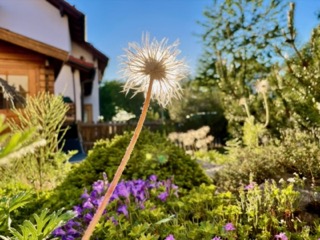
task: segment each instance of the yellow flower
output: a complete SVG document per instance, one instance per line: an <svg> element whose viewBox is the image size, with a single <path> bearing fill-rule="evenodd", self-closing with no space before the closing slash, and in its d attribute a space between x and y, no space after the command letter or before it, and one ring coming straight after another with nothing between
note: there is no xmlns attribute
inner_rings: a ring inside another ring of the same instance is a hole
<svg viewBox="0 0 320 240"><path fill-rule="evenodd" d="M142 38L142 42L141 46L137 43L129 43L128 49L125 49L126 54L122 58L122 67L121 74L127 80L124 86L124 90L127 94L130 90L134 90L136 95L139 92L146 94L150 82L153 81L151 96L151 98L156 100L160 105L164 107L171 102L172 98L180 98L181 92L180 80L184 79L188 73L186 63L182 60L178 60L177 56L181 53L177 48L180 42L176 41L171 45L167 45L168 40L165 38L159 42L154 38L150 43L148 34L145 34Z"/></svg>

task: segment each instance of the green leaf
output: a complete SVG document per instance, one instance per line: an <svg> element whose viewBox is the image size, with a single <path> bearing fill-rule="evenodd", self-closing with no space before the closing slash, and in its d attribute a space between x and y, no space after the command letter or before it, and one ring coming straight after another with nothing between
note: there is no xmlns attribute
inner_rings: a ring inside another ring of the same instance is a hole
<svg viewBox="0 0 320 240"><path fill-rule="evenodd" d="M157 225L161 225L159 224L165 223L171 221L174 217L175 219L175 215L172 215L167 218L161 220L155 223Z"/></svg>

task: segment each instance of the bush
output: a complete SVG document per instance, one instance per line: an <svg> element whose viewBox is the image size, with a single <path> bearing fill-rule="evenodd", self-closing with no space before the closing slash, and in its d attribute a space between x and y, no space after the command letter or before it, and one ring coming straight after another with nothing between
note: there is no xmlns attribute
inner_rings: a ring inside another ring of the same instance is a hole
<svg viewBox="0 0 320 240"><path fill-rule="evenodd" d="M205 174L199 165L187 155L181 149L170 142L158 133L153 133L145 129L141 134L132 153L131 157L123 174L121 179L144 179L153 174L157 175L161 179L167 179L173 176L175 184L182 188L190 189L203 183L209 183L210 179ZM86 160L81 163L70 172L63 183L53 192L53 196L50 200L54 207L69 205L76 203L79 195L84 188L89 186L98 179L101 178L104 171L110 180L112 179L131 138L132 133L125 133L124 135L115 137L112 141L105 140L101 140L97 142Z"/></svg>
<svg viewBox="0 0 320 240"><path fill-rule="evenodd" d="M276 139L270 140L268 144L259 146L242 147L237 144L228 148L227 154L219 159L219 155L216 155L216 162L226 162L222 170L215 174L213 181L220 188L229 190L236 189L239 185L248 183L246 181L252 173L254 181L260 184L267 179L272 179L279 180L282 178L289 178L296 174L307 179L306 183L317 185L320 178L320 168L319 161L320 157L319 136L318 130L314 130L312 133L293 129L289 129L281 132L280 141Z"/></svg>
<svg viewBox="0 0 320 240"><path fill-rule="evenodd" d="M229 150L227 155L223 157L221 161L227 159L221 170L216 173L213 178L213 181L220 189L233 191L243 184L248 184L249 175L253 175L253 180L259 184L263 183L267 179L274 179L279 180L285 173L285 168L279 165L278 161L277 163L278 149L274 146L264 146L262 147L251 148L247 147L235 147Z"/></svg>

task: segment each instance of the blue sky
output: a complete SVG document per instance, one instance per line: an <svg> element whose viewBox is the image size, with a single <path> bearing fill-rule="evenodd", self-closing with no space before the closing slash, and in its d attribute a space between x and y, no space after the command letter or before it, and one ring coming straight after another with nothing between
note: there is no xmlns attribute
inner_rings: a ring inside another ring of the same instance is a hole
<svg viewBox="0 0 320 240"><path fill-rule="evenodd" d="M180 44L181 56L185 58L191 69L191 73L194 73L197 63L197 59L201 56L202 47L201 43L196 35L202 33L202 28L196 23L204 19L202 13L205 7L211 5L214 0L66 0L86 15L87 31L87 41L91 43L110 58L109 65L105 71L104 80L108 80L119 79L119 61L118 56L123 55L123 49L128 47L128 42L140 42L142 33L149 32L151 37L155 37L160 40L165 37L169 39L169 44L179 38ZM316 12L320 10L320 0L295 0L296 4L296 25L299 35L298 39L301 43L307 41L313 27L320 23L316 18Z"/></svg>

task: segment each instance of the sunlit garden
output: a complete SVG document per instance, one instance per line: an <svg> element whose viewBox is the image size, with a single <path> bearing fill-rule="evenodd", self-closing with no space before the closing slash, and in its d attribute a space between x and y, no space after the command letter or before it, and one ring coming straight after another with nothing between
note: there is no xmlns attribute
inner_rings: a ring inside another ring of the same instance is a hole
<svg viewBox="0 0 320 240"><path fill-rule="evenodd" d="M199 61L196 77L191 77L186 59L181 58L178 41L170 39L154 39L151 33L143 33L141 42L129 43L121 59L122 80L107 81L100 85L100 127L107 123L121 122L135 127L110 138L97 139L82 161L73 162L68 160L78 151L63 151L64 137L69 129L65 122L68 107L62 97L48 93L41 93L25 98L25 107L12 110L17 117L13 119L0 118L0 172L0 238L8 240L72 239L149 240L231 240L268 239L289 240L320 240L320 45L320 28L314 28L306 45L296 41L297 35L294 23L295 5L279 1L260 1L225 0L223 4L213 4L204 11L203 34L199 37L204 47L204 53ZM7 99L14 99L14 91L7 91ZM147 123L157 123L157 128L149 128ZM1 88L11 90L4 83L0 82Z"/></svg>

